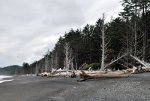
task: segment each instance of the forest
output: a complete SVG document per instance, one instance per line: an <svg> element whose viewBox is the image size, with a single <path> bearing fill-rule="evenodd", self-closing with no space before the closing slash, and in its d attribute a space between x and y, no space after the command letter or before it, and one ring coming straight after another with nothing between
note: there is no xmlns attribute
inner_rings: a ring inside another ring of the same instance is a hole
<svg viewBox="0 0 150 101"><path fill-rule="evenodd" d="M13 66L9 66L1 68L0 69L0 75L16 75L24 73L23 72L22 67L17 65L11 65Z"/></svg>
<svg viewBox="0 0 150 101"><path fill-rule="evenodd" d="M90 67L95 70L100 69L111 68L116 70L118 69L122 69L131 68L134 66L138 66L139 64L132 58L136 58L140 60L144 63L149 63L150 61L150 33L149 35L150 29L150 0L122 0L123 11L119 13L119 17L118 17L114 19L111 19L110 23L105 21L105 14L104 12L103 17L98 19L94 25L90 25L88 24L83 28L76 29L72 29L68 32L65 33L64 36L60 37L53 50L51 51L47 51L42 59L41 59L30 64L26 63L23 63L23 67L24 73L29 73L33 74L37 73L48 72L52 71L52 69L58 69L60 68L64 70L76 70L87 69Z"/></svg>

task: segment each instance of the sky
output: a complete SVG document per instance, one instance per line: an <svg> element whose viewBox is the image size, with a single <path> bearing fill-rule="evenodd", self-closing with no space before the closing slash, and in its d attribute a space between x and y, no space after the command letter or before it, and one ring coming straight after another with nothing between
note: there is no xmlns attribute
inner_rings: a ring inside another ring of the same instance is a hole
<svg viewBox="0 0 150 101"><path fill-rule="evenodd" d="M47 50L53 50L54 47L59 37L64 35L64 33L69 31L72 27L74 29L78 28L82 28L87 24L95 24L95 23L98 19L102 17L102 13L106 13L105 14L106 21L109 21L111 17L115 18L119 15L118 14L122 9L121 3L120 0L0 0L0 67L2 67L12 65L22 65L24 61L25 62L31 63L38 60L43 57Z"/></svg>

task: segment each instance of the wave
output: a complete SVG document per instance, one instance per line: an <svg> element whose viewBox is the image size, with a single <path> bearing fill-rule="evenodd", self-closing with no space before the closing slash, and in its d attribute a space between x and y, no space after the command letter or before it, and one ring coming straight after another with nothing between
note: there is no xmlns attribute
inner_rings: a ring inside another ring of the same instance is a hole
<svg viewBox="0 0 150 101"><path fill-rule="evenodd" d="M0 83L12 81L14 80L12 78L11 80L12 76L0 75Z"/></svg>

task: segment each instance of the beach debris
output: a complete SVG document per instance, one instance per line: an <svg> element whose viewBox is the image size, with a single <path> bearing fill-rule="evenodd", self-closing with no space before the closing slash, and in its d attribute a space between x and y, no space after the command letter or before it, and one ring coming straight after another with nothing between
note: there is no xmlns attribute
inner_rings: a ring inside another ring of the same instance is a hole
<svg viewBox="0 0 150 101"><path fill-rule="evenodd" d="M142 70L145 72L150 72L150 68L146 68Z"/></svg>
<svg viewBox="0 0 150 101"><path fill-rule="evenodd" d="M87 74L83 71L81 71L80 76L80 80L76 80L79 82L85 81L89 79L93 79L104 78L122 78L129 77L129 75L125 75L121 74L122 75L118 74L107 74L93 75L89 75Z"/></svg>
<svg viewBox="0 0 150 101"><path fill-rule="evenodd" d="M64 77L69 78L76 78L77 76L74 71L70 73L68 73L65 75L64 76Z"/></svg>
<svg viewBox="0 0 150 101"><path fill-rule="evenodd" d="M72 78L76 78L77 77L75 73L76 72L71 72L73 73L69 76Z"/></svg>
<svg viewBox="0 0 150 101"><path fill-rule="evenodd" d="M46 72L41 73L41 76L44 77L49 77L50 75L50 73Z"/></svg>
<svg viewBox="0 0 150 101"><path fill-rule="evenodd" d="M133 69L133 70L132 74L137 74L141 73L150 72L150 68L143 68L145 69L141 68L137 68Z"/></svg>
<svg viewBox="0 0 150 101"><path fill-rule="evenodd" d="M133 67L133 71L130 73L135 74L136 74L144 72L141 66L135 67L134 65Z"/></svg>

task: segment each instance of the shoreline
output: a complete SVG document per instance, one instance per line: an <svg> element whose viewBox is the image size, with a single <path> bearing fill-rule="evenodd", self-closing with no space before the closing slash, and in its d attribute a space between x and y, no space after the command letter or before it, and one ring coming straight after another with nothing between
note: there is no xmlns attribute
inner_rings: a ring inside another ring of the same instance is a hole
<svg viewBox="0 0 150 101"><path fill-rule="evenodd" d="M7 75L0 75L0 84L6 82L13 81L13 78L12 80L13 76Z"/></svg>
<svg viewBox="0 0 150 101"><path fill-rule="evenodd" d="M55 77L51 78L35 76L14 76L13 78L14 80L10 82L1 83L0 86L0 101L130 101L128 100L135 101L149 101L150 99L150 95L149 97L150 91L150 74L148 73L145 73L141 74L136 74L128 78L117 78L111 79L113 78L105 79L107 78L89 80L84 82L79 82L75 81L79 78L71 78Z"/></svg>

